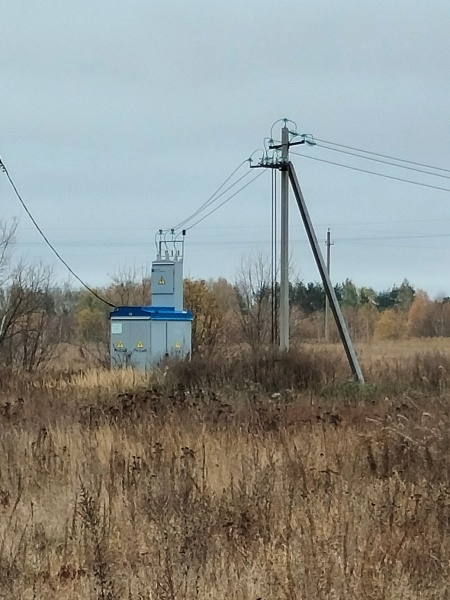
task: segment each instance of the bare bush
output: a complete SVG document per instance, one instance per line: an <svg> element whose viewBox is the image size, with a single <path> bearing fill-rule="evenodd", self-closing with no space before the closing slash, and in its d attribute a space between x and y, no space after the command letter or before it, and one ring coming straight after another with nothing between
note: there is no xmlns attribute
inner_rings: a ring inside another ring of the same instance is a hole
<svg viewBox="0 0 450 600"><path fill-rule="evenodd" d="M27 371L31 371L44 364L50 359L56 348L59 338L59 318L56 314L52 292L51 270L43 266L29 267L20 264L11 272L9 285L2 290L0 296L0 310L3 315L0 337L0 356L4 364L19 367Z"/></svg>
<svg viewBox="0 0 450 600"><path fill-rule="evenodd" d="M253 349L260 348L269 343L271 334L271 312L272 292L270 280L270 268L263 256L259 255L256 259L250 257L242 263L235 286L236 293L238 300L238 317L240 325L241 340L245 342Z"/></svg>

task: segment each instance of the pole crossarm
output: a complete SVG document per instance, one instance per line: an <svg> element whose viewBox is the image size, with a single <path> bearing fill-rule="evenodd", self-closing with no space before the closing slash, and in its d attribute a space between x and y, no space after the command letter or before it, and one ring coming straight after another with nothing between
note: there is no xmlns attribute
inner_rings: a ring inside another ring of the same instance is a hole
<svg viewBox="0 0 450 600"><path fill-rule="evenodd" d="M289 178L312 250L322 281L339 333L351 370L356 380L360 383L364 383L364 377L342 313L323 258L320 248L312 223L297 177L293 164L289 160L288 165L288 170Z"/></svg>
<svg viewBox="0 0 450 600"><path fill-rule="evenodd" d="M300 145L307 143L306 140L303 140L295 142L290 142L288 143L288 147ZM270 144L269 149L281 149L283 148L283 144L278 144L276 145L271 145Z"/></svg>

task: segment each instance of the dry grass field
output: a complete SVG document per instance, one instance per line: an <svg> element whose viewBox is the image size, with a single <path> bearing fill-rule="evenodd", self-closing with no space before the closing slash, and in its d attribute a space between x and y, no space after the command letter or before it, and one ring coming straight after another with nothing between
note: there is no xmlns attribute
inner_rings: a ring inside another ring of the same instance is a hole
<svg viewBox="0 0 450 600"><path fill-rule="evenodd" d="M413 342L359 348L369 383L362 388L348 381L348 369L339 353L330 348L307 348L282 358L273 355L202 361L169 366L150 375L125 371L92 370L85 373L44 373L33 377L4 372L0 378L0 598L65 600L92 599L111 600L260 599L442 599L450 597L450 347L437 340L417 345Z"/></svg>

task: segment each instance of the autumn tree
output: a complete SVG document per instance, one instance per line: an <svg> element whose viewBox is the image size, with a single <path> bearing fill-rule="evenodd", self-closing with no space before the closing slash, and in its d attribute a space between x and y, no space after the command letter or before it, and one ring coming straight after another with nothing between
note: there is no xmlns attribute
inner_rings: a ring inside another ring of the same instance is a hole
<svg viewBox="0 0 450 600"><path fill-rule="evenodd" d="M433 326L432 317L433 309L432 304L427 293L421 290L417 292L417 293L409 311L407 323L407 331L409 336L414 337L429 337L433 335Z"/></svg>
<svg viewBox="0 0 450 600"><path fill-rule="evenodd" d="M383 312L379 318L374 329L374 338L378 340L395 340L404 337L405 331L405 317L398 310L391 308L383 311Z"/></svg>
<svg viewBox="0 0 450 600"><path fill-rule="evenodd" d="M77 338L80 343L84 344L93 343L97 344L101 343L106 344L108 341L108 315L111 308L87 290L83 290L79 293L76 308ZM103 292L100 290L95 290L100 296Z"/></svg>
<svg viewBox="0 0 450 600"><path fill-rule="evenodd" d="M185 307L193 313L192 340L192 345L193 351L210 351L216 347L219 341L223 329L225 314L223 307L220 307L218 299L211 285L204 280L185 279L184 284L184 301Z"/></svg>
<svg viewBox="0 0 450 600"><path fill-rule="evenodd" d="M371 340L374 335L380 316L376 307L371 301L362 304L358 311L358 326L357 339L367 342Z"/></svg>
<svg viewBox="0 0 450 600"><path fill-rule="evenodd" d="M236 316L239 310L238 300L234 286L222 277L218 279L208 282L208 286L214 295L216 299L219 310L223 316L223 320L219 339L220 343L228 346L239 342L239 322Z"/></svg>

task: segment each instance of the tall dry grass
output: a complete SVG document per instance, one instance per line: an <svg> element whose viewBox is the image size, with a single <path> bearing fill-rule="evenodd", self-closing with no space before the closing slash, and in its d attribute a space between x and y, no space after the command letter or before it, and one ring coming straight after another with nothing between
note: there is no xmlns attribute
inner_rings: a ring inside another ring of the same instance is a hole
<svg viewBox="0 0 450 600"><path fill-rule="evenodd" d="M446 598L449 592L450 550L450 455L448 371L445 354L434 352L390 362L365 364L373 379L365 389L354 388L336 357L294 353L282 359L274 355L242 356L225 364L173 365L152 375L99 371L18 380L14 374L2 379L0 417L0 598L173 600L197 598L380 599Z"/></svg>

